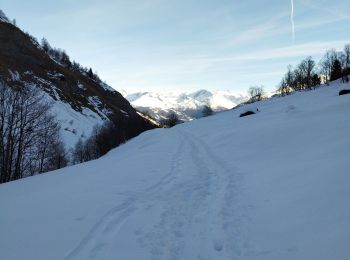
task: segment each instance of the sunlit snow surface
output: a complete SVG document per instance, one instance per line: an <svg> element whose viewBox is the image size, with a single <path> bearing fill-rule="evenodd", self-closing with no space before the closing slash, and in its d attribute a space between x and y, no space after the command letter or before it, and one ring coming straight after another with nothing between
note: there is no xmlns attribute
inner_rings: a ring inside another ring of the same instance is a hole
<svg viewBox="0 0 350 260"><path fill-rule="evenodd" d="M348 259L350 252L350 174L349 169L350 147L350 95L338 96L339 89L350 85L334 85L313 91L297 93L285 98L276 98L180 125L170 129L159 129L146 132L97 160L50 173L0 185L0 258L8 260L17 259L45 260L50 259L153 259ZM260 111L252 116L239 118L240 113L257 107Z"/></svg>

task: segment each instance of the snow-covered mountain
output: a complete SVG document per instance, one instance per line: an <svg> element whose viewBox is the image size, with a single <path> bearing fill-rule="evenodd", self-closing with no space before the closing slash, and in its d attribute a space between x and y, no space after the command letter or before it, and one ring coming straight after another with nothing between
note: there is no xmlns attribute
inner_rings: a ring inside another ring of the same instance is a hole
<svg viewBox="0 0 350 260"><path fill-rule="evenodd" d="M275 98L247 105L209 117L182 124L169 129L158 129L145 132L99 159L46 174L0 185L0 246L1 258L6 260L27 259L43 260L52 259L80 260L119 259L248 259L274 260L287 259L333 259L344 260L349 258L350 216L350 178L349 169L350 147L350 95L338 96L339 89L350 88L350 84L335 83L311 91L297 92L287 97ZM248 117L240 117L240 113L259 108L259 112Z"/></svg>
<svg viewBox="0 0 350 260"><path fill-rule="evenodd" d="M168 113L172 111L178 114L180 119L185 120L202 117L202 111L204 106L210 106L215 111L221 111L233 108L234 107L247 99L247 97L240 94L236 94L230 91L218 91L212 92L205 90L201 90L191 93L168 93L146 92L127 93L124 89L119 92L138 110L142 112L146 112L158 120L164 118Z"/></svg>
<svg viewBox="0 0 350 260"><path fill-rule="evenodd" d="M80 138L85 139L89 136L95 125L100 125L113 118L121 127L127 124L126 131L130 130L133 135L149 129L153 127L148 121L141 117L123 96L94 75L90 75L66 57L65 64L61 63L66 54L61 51L47 51L31 36L25 33L11 23L4 13L0 9L0 80L6 83L9 87L33 88L42 93L49 102L52 103L52 112L56 117L60 124L61 130L61 134L67 149L72 148Z"/></svg>

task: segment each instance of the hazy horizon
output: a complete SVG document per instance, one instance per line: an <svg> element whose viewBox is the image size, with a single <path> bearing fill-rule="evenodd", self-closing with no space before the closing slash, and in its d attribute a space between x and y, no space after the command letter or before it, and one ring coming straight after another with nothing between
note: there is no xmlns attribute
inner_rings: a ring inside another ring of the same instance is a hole
<svg viewBox="0 0 350 260"><path fill-rule="evenodd" d="M118 90L124 89L129 92L141 91L189 92L201 89L214 90L230 90L237 93L244 93L250 85L264 85L267 91L275 90L289 63L294 65L307 56L312 56L317 62L327 49L333 48L340 50L350 41L348 24L350 19L350 2L345 0L331 1L314 0L302 1L252 0L243 2L239 1L216 1L212 0L198 1L167 1L163 0L105 1L33 1L3 0L1 8L10 19L16 19L18 26L38 39L45 37L53 47L65 49L70 57L85 66L92 67L109 85ZM293 25L296 31L293 36Z"/></svg>

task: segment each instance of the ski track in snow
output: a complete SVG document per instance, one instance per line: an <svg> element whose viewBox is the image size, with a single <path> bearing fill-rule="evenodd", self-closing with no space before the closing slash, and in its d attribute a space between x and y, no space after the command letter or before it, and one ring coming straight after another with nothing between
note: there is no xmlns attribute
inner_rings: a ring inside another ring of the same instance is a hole
<svg viewBox="0 0 350 260"><path fill-rule="evenodd" d="M135 205L140 202L140 198L137 202L135 197L130 196L121 204L109 210L94 226L89 232L84 239L82 239L78 246L71 251L65 258L65 260L78 259L104 259L103 254L109 251L107 248L111 246L112 237L117 236L118 230L127 219L137 208ZM145 194L165 185L173 180L176 167L176 160L179 156L182 150L183 142L181 142L176 153L174 154L173 158L172 167L169 173L162 178L155 184L145 189L144 193L139 191L137 197L144 198Z"/></svg>
<svg viewBox="0 0 350 260"><path fill-rule="evenodd" d="M152 259L183 259L189 256L193 259L230 259L235 255L239 254L238 245L239 227L232 224L235 219L233 215L235 211L234 197L237 190L238 172L219 159L201 139L187 132L178 130L176 133L179 139L178 146L172 157L169 172L156 183L141 191L134 193L125 193L126 198L123 203L112 208L97 222L75 248L66 256L64 260L79 259L108 259L108 254L113 248L113 239L118 236L118 232L131 216L137 213L141 215L145 205L149 207L161 203L163 209L159 218L159 222L140 236L138 240L142 247L147 247ZM184 166L184 160L190 160L186 165L190 164L195 171L187 170ZM212 255L201 255L200 252L206 252L208 247L212 248Z"/></svg>
<svg viewBox="0 0 350 260"><path fill-rule="evenodd" d="M110 210L100 219L83 239L76 248L71 251L65 258L65 260L76 259L104 259L103 255L107 250L110 245L111 239L114 235L115 236L118 230L125 220L135 211L134 202L134 198L128 198L120 205L115 207Z"/></svg>

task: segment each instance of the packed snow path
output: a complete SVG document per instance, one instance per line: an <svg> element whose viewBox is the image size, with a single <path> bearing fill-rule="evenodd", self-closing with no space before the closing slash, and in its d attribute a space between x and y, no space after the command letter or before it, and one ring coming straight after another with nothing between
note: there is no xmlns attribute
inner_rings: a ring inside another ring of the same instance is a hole
<svg viewBox="0 0 350 260"><path fill-rule="evenodd" d="M126 199L111 209L99 219L90 231L68 255L65 259L112 259L120 254L113 255L120 232L122 225L138 226L134 221L143 218L151 213L153 215L151 224L134 231L136 241L143 247L148 248L151 259L224 259L232 257L234 253L234 234L239 228L232 225L234 206L234 193L236 189L238 173L218 158L202 140L187 132L179 130L173 130L176 147L171 147L175 151L169 164L170 168L167 173L156 183L140 191L120 193ZM132 241L128 241L128 246L132 245ZM148 212L155 208L155 212ZM128 258L128 252L124 256Z"/></svg>
<svg viewBox="0 0 350 260"><path fill-rule="evenodd" d="M38 260L153 259L344 259L348 259L350 235L350 177L349 173L350 143L350 95L338 96L339 89L350 85L340 84L246 106L207 118L180 125L170 129L159 129L146 132L97 160L67 168L50 173L0 185L0 259L13 260ZM239 118L240 113L259 107L260 112L249 117Z"/></svg>

